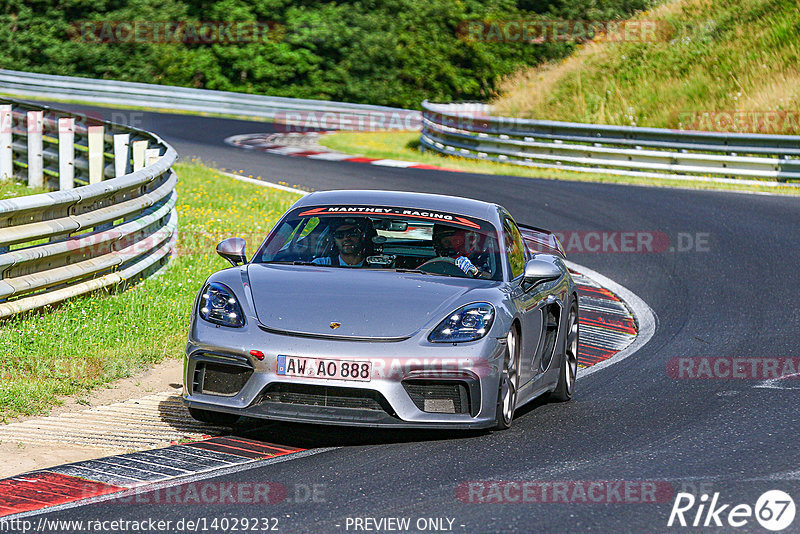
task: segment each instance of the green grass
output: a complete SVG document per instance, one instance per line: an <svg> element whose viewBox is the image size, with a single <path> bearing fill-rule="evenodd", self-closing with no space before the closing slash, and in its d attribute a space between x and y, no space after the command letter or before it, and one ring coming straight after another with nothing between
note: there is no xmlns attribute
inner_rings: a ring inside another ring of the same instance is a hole
<svg viewBox="0 0 800 534"><path fill-rule="evenodd" d="M1 200L47 192L44 188L30 188L23 183L12 180L2 180L0 183L0 200Z"/></svg>
<svg viewBox="0 0 800 534"><path fill-rule="evenodd" d="M230 265L213 251L216 243L223 238L236 235L246 238L251 253L277 219L298 197L294 194L234 180L197 163L175 165L178 174L179 254L160 276L152 277L125 291L116 293L102 292L68 301L59 306L14 317L0 323L0 417L4 422L17 416L41 414L57 403L59 396L80 394L94 387L135 374L166 358L181 358L185 346L191 305L206 276Z"/></svg>
<svg viewBox="0 0 800 534"><path fill-rule="evenodd" d="M658 23L655 42L586 43L565 60L522 71L501 83L501 92L494 102L498 114L518 117L622 125L785 134L800 134L798 112L800 105L800 19L796 0L670 0L634 18ZM719 116L720 112L765 112L779 114L776 121L749 124L746 120L735 123L716 123L708 117Z"/></svg>
<svg viewBox="0 0 800 534"><path fill-rule="evenodd" d="M452 156L445 156L431 151L421 152L419 148L419 132L339 132L321 137L319 142L324 146L344 153L374 158L383 158L410 161L439 166L444 168L475 173L521 176L546 179L642 185L654 186L778 193L800 195L800 188L792 187L774 187L754 185L724 184L709 182L692 182L677 180L606 175L605 174L530 168L516 165L474 160Z"/></svg>

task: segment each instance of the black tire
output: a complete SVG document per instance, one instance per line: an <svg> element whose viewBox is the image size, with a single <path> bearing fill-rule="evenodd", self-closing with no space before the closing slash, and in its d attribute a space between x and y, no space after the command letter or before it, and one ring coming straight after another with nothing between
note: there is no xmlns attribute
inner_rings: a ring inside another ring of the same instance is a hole
<svg viewBox="0 0 800 534"><path fill-rule="evenodd" d="M577 375L577 358L579 343L579 332L578 309L577 303L573 302L567 320L567 327L562 348L562 360L559 372L558 384L550 396L551 399L560 402L568 401L573 397Z"/></svg>
<svg viewBox="0 0 800 534"><path fill-rule="evenodd" d="M519 379L518 369L519 363L519 353L520 349L518 332L516 327L512 327L507 336L506 350L504 359L503 370L499 381L495 429L498 430L506 430L511 426L518 397Z"/></svg>
<svg viewBox="0 0 800 534"><path fill-rule="evenodd" d="M240 417L239 415L227 413L211 411L197 408L189 407L188 410L190 414L195 420L206 423L219 426L234 426Z"/></svg>

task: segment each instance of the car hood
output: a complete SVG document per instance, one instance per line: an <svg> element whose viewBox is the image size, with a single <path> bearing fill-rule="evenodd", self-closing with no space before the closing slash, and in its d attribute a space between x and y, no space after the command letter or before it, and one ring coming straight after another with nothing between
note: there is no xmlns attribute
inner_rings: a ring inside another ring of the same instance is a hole
<svg viewBox="0 0 800 534"><path fill-rule="evenodd" d="M400 339L409 337L435 319L434 326L458 305L479 300L480 289L497 284L485 281L409 273L328 267L264 264L249 264L248 272L252 294L259 322L269 329L288 333L330 337L376 339ZM341 325L332 329L334 323Z"/></svg>

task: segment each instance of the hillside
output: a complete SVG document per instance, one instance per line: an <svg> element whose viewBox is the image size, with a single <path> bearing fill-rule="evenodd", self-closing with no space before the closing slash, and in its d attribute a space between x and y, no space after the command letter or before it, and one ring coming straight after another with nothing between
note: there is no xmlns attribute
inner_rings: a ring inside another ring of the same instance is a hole
<svg viewBox="0 0 800 534"><path fill-rule="evenodd" d="M505 79L494 102L497 114L529 118L702 130L743 131L782 134L800 134L800 6L795 0L671 0L650 11L639 14L634 20L655 22L657 29L655 42L603 42L599 40L582 45L566 59L523 70Z"/></svg>
<svg viewBox="0 0 800 534"><path fill-rule="evenodd" d="M422 100L488 99L497 89L497 81L523 67L566 56L575 46L570 42L552 42L532 47L518 40L465 38L464 25L473 22L567 19L617 20L652 5L653 0L346 0L322 2L311 0L96 0L9 0L0 4L0 68L44 73L154 83L290 97L323 99L418 108Z"/></svg>

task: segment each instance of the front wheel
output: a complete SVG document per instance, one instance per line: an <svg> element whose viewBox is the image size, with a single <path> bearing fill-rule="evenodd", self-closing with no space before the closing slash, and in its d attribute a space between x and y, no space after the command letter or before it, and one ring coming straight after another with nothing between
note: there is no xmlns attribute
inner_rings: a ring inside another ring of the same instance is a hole
<svg viewBox="0 0 800 534"><path fill-rule="evenodd" d="M516 406L519 382L518 368L519 362L519 351L518 336L516 328L512 327L507 336L506 348L503 369L499 382L498 400L496 410L496 423L495 427L498 431L507 429L511 426Z"/></svg>
<svg viewBox="0 0 800 534"><path fill-rule="evenodd" d="M206 423L219 426L234 426L240 417L239 415L221 412L212 411L191 407L189 407L188 410L190 414L195 420Z"/></svg>
<svg viewBox="0 0 800 534"><path fill-rule="evenodd" d="M579 331L578 310L577 303L573 303L569 313L567 325L568 328L564 337L563 351L562 361L557 385L555 389L551 394L551 399L558 401L567 401L571 399L574 393L577 374L578 363Z"/></svg>

